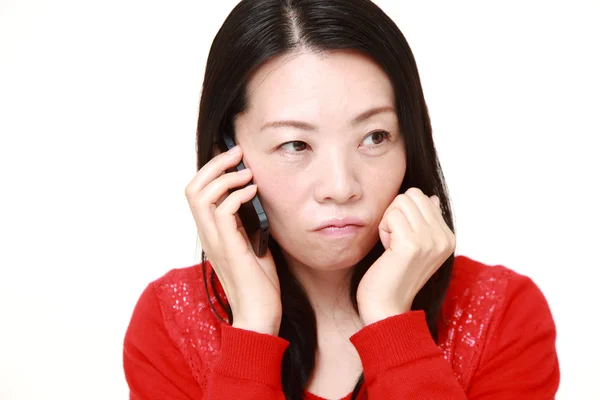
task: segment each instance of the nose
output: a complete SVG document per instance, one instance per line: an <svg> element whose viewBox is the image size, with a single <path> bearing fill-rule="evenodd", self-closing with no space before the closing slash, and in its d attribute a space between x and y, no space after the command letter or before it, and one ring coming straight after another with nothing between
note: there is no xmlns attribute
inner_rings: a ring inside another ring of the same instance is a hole
<svg viewBox="0 0 600 400"><path fill-rule="evenodd" d="M328 152L318 164L316 171L315 199L321 203L325 202L344 203L357 200L362 196L362 189L358 179L359 169L359 165L339 152Z"/></svg>

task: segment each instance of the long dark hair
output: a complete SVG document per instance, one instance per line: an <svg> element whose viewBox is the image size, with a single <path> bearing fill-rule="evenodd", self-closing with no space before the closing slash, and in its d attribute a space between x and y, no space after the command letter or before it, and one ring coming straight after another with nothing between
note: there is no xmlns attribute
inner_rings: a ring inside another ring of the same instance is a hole
<svg viewBox="0 0 600 400"><path fill-rule="evenodd" d="M356 50L368 55L385 70L394 89L399 125L404 136L407 161L406 172L399 194L411 187L418 187L426 194L439 196L444 219L454 232L452 213L444 178L433 142L431 125L416 63L409 45L395 23L377 6L369 0L243 0L232 10L214 39L208 57L201 97L197 130L197 170L201 169L213 156L213 144L223 129L232 129L234 118L247 109L249 100L246 86L251 74L265 62L273 57L299 50L322 52L337 50ZM290 342L282 363L282 386L287 399L300 400L314 369L317 339L315 314L304 290L288 270L277 241L271 239L269 245L275 260L280 280L283 314L279 336ZM451 275L454 256L450 256L418 293L412 305L412 310L424 310L431 335L437 341L437 324ZM353 270L350 296L357 311L356 292L360 280L369 267L383 253L383 245L379 242ZM216 280L214 270L207 276L206 254L202 252L201 260L204 288L209 293L209 282L216 294ZM222 298L217 298L232 324L233 317L230 308ZM357 382L352 398L357 397L364 380L364 373ZM211 303L216 316L223 320L217 311Z"/></svg>

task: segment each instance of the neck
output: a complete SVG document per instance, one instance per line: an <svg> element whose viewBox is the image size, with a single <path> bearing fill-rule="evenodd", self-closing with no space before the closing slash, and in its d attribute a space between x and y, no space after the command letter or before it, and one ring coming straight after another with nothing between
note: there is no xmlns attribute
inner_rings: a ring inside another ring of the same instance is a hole
<svg viewBox="0 0 600 400"><path fill-rule="evenodd" d="M313 307L318 324L323 327L333 325L345 325L349 324L355 326L360 323L360 319L352 304L350 296L350 283L353 267L333 270L316 270L286 257L286 261L291 272L304 289L310 302Z"/></svg>

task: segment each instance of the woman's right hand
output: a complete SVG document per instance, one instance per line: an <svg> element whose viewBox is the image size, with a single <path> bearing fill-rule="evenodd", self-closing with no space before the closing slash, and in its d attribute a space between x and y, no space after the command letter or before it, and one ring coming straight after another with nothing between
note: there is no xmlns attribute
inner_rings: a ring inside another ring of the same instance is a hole
<svg viewBox="0 0 600 400"><path fill-rule="evenodd" d="M282 313L279 281L272 255L269 249L264 257L256 256L239 218L237 212L242 204L251 200L258 190L255 184L236 190L229 195L229 191L243 186L252 180L252 172L248 169L227 173L226 170L238 164L242 158L242 152L239 144L229 151L217 155L201 168L185 189L185 194L196 223L202 247L218 277L227 297L233 316L232 326L278 336Z"/></svg>

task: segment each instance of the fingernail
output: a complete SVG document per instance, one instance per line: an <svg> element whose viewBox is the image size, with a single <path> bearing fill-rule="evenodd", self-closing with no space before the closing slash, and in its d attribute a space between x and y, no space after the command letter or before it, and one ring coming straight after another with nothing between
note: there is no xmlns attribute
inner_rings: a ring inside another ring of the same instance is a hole
<svg viewBox="0 0 600 400"><path fill-rule="evenodd" d="M228 150L228 154L229 153L233 155L239 153L240 149L241 150L239 145L237 145Z"/></svg>

